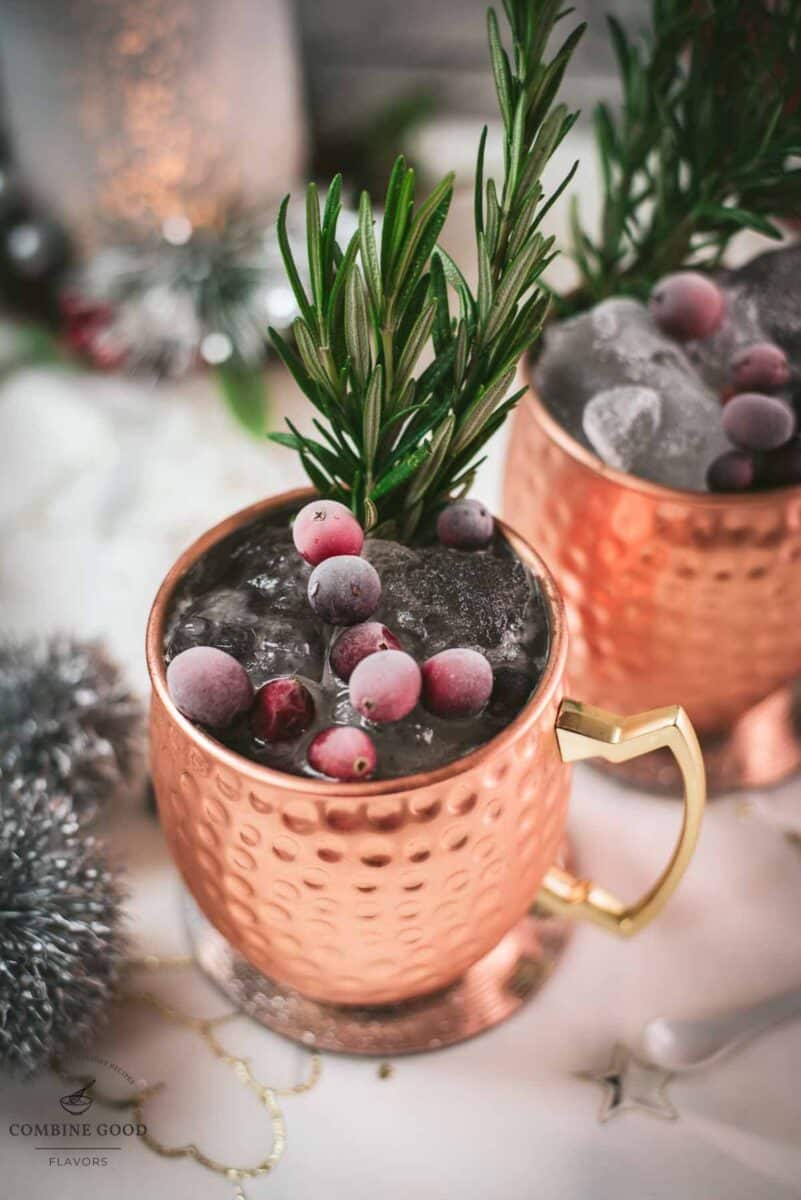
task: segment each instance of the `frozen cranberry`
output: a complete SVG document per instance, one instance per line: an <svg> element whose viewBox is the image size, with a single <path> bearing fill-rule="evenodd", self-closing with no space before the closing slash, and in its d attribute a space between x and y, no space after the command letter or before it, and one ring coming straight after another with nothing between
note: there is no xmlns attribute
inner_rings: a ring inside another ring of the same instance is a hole
<svg viewBox="0 0 801 1200"><path fill-rule="evenodd" d="M372 739L363 730L349 726L334 726L316 735L309 748L308 759L312 768L322 774L338 780L350 782L369 778L376 769L377 755Z"/></svg>
<svg viewBox="0 0 801 1200"><path fill-rule="evenodd" d="M290 740L297 737L307 730L314 719L315 709L313 698L308 689L297 678L278 678L270 681L261 687L257 693L251 717L251 728L255 737L263 741L272 742Z"/></svg>
<svg viewBox="0 0 801 1200"><path fill-rule="evenodd" d="M735 393L759 390L773 391L783 387L788 383L790 376L788 361L784 351L773 343L761 342L752 345L739 352L732 361L731 380Z"/></svg>
<svg viewBox="0 0 801 1200"><path fill-rule="evenodd" d="M731 442L738 447L746 450L765 451L775 449L787 442L793 434L795 426L794 413L788 404L780 398L759 393L740 393L729 401L723 410L723 427Z"/></svg>
<svg viewBox="0 0 801 1200"><path fill-rule="evenodd" d="M339 502L327 500L318 500L310 503L300 510L293 523L292 532L295 547L306 561L314 566L333 556L354 555L360 554L364 541L364 533L361 526L348 508Z"/></svg>
<svg viewBox="0 0 801 1200"><path fill-rule="evenodd" d="M365 658L355 667L350 680L350 699L353 706L363 717L379 723L399 720L413 710L419 698L421 687L421 676L419 668L410 655L398 650L378 651Z"/></svg>
<svg viewBox="0 0 801 1200"><path fill-rule="evenodd" d="M490 697L493 687L493 673L489 662L481 653L470 649L456 648L443 651L427 660L422 666L423 686L423 704L430 712L442 717L464 717L476 715L483 709Z"/></svg>
<svg viewBox="0 0 801 1200"><path fill-rule="evenodd" d="M449 547L465 550L472 550L485 547L492 538L494 530L494 518L479 501L471 499L461 499L446 506L439 515L437 522L437 536L442 544Z"/></svg>
<svg viewBox="0 0 801 1200"><path fill-rule="evenodd" d="M229 725L238 714L247 710L253 701L253 689L245 669L235 658L223 651L209 646L195 646L182 651L167 666L167 685L171 698L180 712L191 720L214 729L220 729Z"/></svg>
<svg viewBox="0 0 801 1200"><path fill-rule="evenodd" d="M785 445L764 455L759 470L758 480L759 484L767 488L789 486L801 483L801 437L795 437Z"/></svg>
<svg viewBox="0 0 801 1200"><path fill-rule="evenodd" d="M381 597L381 583L375 568L365 559L351 555L342 555L325 559L312 572L308 585L309 602L317 615L326 622L336 625L354 625L367 619L375 610Z"/></svg>
<svg viewBox="0 0 801 1200"><path fill-rule="evenodd" d="M747 491L755 482L755 465L753 457L743 450L732 450L722 454L709 465L706 480L710 492L722 493Z"/></svg>
<svg viewBox="0 0 801 1200"><path fill-rule="evenodd" d="M666 276L655 285L650 298L650 310L655 321L662 331L680 341L706 338L717 329L722 320L724 311L724 296L713 280L695 272L685 271Z"/></svg>
<svg viewBox="0 0 801 1200"><path fill-rule="evenodd" d="M365 622L345 629L338 637L331 650L330 656L331 666L339 678L347 683L353 671L360 661L369 655L379 651L394 649L401 650L401 643L389 629L379 622Z"/></svg>

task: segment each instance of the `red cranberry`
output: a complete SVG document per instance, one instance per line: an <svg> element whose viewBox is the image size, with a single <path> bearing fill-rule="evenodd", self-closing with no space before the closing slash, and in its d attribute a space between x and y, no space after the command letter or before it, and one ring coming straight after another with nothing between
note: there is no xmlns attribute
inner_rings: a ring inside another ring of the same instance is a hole
<svg viewBox="0 0 801 1200"><path fill-rule="evenodd" d="M245 669L235 658L223 651L210 646L195 646L182 651L167 666L167 685L171 698L180 712L191 720L214 729L222 729L229 725L238 714L247 710L253 701L253 689Z"/></svg>
<svg viewBox="0 0 801 1200"><path fill-rule="evenodd" d="M731 380L735 393L766 390L773 391L783 387L789 382L790 372L787 357L781 348L770 342L761 342L748 347L736 355L732 362Z"/></svg>
<svg viewBox="0 0 801 1200"><path fill-rule="evenodd" d="M338 780L350 782L369 778L375 770L377 762L377 754L372 740L364 730L349 726L334 726L316 735L309 748L308 759L312 768L322 774Z"/></svg>
<svg viewBox="0 0 801 1200"><path fill-rule="evenodd" d="M650 309L654 319L661 330L677 340L682 341L706 338L716 330L722 321L724 310L724 296L713 280L695 272L686 271L669 275L660 280L653 289L650 299Z"/></svg>
<svg viewBox="0 0 801 1200"><path fill-rule="evenodd" d="M359 555L364 542L364 533L361 526L348 508L339 502L327 500L318 500L310 503L300 510L293 523L292 534L295 547L305 560L314 566L333 556Z"/></svg>
<svg viewBox="0 0 801 1200"><path fill-rule="evenodd" d="M472 550L485 547L492 538L494 530L494 518L479 501L471 499L461 499L446 506L439 515L437 522L437 535L441 543L448 547L465 550Z"/></svg>
<svg viewBox="0 0 801 1200"><path fill-rule="evenodd" d="M280 678L267 682L257 692L251 718L251 728L255 737L263 741L274 742L294 739L306 731L314 720L315 708L311 692L296 678Z"/></svg>
<svg viewBox="0 0 801 1200"><path fill-rule="evenodd" d="M339 678L347 682L358 663L367 656L376 652L390 649L401 650L401 644L392 632L379 622L365 622L346 629L339 635L330 652L331 666Z"/></svg>
<svg viewBox="0 0 801 1200"><path fill-rule="evenodd" d="M758 393L741 393L730 400L723 409L723 427L731 442L737 447L748 450L765 451L776 449L788 441L793 434L795 426L794 413L788 404L780 398Z"/></svg>
<svg viewBox="0 0 801 1200"><path fill-rule="evenodd" d="M323 620L333 625L354 625L367 619L377 608L381 594L381 583L375 568L365 559L350 554L325 559L312 572L308 585L308 595L309 601L316 614Z"/></svg>
<svg viewBox="0 0 801 1200"><path fill-rule="evenodd" d="M421 676L419 668L410 655L398 650L387 650L374 653L363 659L355 668L350 680L350 699L353 706L363 717L379 723L399 720L413 710L419 698L421 687Z"/></svg>
<svg viewBox="0 0 801 1200"><path fill-rule="evenodd" d="M455 648L443 651L427 660L422 666L423 684L423 704L433 714L443 717L463 717L474 716L483 709L490 697L493 687L493 673L489 662L482 654L474 650L462 648Z"/></svg>
<svg viewBox="0 0 801 1200"><path fill-rule="evenodd" d="M755 465L753 457L744 450L731 450L721 455L709 465L706 480L710 492L722 493L747 491L753 486L755 478Z"/></svg>

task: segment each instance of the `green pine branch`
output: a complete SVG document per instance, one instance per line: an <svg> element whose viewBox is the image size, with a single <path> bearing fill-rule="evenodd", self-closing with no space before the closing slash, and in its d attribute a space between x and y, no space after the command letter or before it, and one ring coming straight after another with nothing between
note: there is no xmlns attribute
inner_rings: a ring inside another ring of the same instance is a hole
<svg viewBox="0 0 801 1200"><path fill-rule="evenodd" d="M475 182L475 213L478 286L474 295L459 268L438 244L452 198L453 176L449 173L422 202L416 199L415 176L402 157L395 162L386 192L379 238L370 195L361 194L358 231L346 247L336 240L342 179L334 178L321 214L316 185L308 186L306 201L308 290L304 287L289 244L286 227L288 197L278 217L278 235L286 270L301 313L293 325L294 347L270 330L274 347L317 412L314 437L292 428L272 438L297 452L312 483L324 495L348 503L370 532L410 539L447 499L470 488L482 447L503 422L522 392L508 396L518 358L539 336L550 302L539 278L555 255L553 240L539 232L544 215L573 172L551 196L544 194L542 172L577 117L555 99L567 64L584 28L575 28L550 60L545 51L554 26L566 15L558 0L504 0L507 48L494 10L488 13L490 59L503 123L504 171L500 183L484 177L485 128L480 141Z"/></svg>
<svg viewBox="0 0 801 1200"><path fill-rule="evenodd" d="M594 237L583 227L575 201L571 213L571 254L582 278L577 291L557 301L559 314L581 310L610 295L646 296L659 276L683 266L713 268L719 264L733 235L748 227L770 237L781 237L773 218L801 209L801 84L797 70L801 57L801 6L797 0L698 0L652 0L651 30L642 42L631 40L616 20L608 18L623 100L618 113L599 103L593 116L603 193L600 231Z"/></svg>

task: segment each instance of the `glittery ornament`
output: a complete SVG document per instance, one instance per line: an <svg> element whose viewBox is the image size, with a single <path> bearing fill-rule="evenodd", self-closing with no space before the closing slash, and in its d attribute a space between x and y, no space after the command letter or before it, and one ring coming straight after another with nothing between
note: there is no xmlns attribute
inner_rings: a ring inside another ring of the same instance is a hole
<svg viewBox="0 0 801 1200"><path fill-rule="evenodd" d="M91 820L99 807L134 777L143 755L141 706L122 680L118 668L98 643L83 643L63 636L44 641L0 641L0 787L22 787L37 782L52 800L70 805L81 823Z"/></svg>
<svg viewBox="0 0 801 1200"><path fill-rule="evenodd" d="M286 332L300 311L285 277L274 222L268 213L230 210L213 228L196 226L184 215L165 219L158 238L103 249L90 258L72 280L61 301L66 331L72 345L101 367L121 367L129 372L177 378L198 365L219 368L230 364L259 365L269 352L264 337L269 326ZM339 217L344 236L351 237L358 227L356 214L346 206ZM287 233L296 252L305 244L305 231L296 224Z"/></svg>
<svg viewBox="0 0 801 1200"><path fill-rule="evenodd" d="M27 1076L46 1066L53 1057L85 1044L96 1030L110 1002L125 942L120 931L120 890L93 838L81 834L75 815L66 799L53 799L42 786L16 786L0 780L0 1069Z"/></svg>

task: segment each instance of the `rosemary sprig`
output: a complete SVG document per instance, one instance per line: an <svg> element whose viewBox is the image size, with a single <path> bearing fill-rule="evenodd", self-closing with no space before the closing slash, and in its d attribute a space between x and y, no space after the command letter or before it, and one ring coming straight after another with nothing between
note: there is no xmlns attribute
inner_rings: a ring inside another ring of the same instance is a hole
<svg viewBox="0 0 801 1200"><path fill-rule="evenodd" d="M448 497L466 490L473 480L481 448L501 424L523 391L507 396L519 355L538 338L550 302L539 278L554 256L553 241L538 230L543 218L574 172L547 199L539 177L577 116L554 101L567 63L584 29L575 28L552 59L546 60L546 44L555 25L566 14L558 0L503 0L512 53L507 53L495 11L488 12L490 59L503 122L504 172L500 185L484 177L485 128L480 139L475 186L475 217L479 283L474 295L458 267L437 243L451 202L453 176L449 173L420 204L415 201L415 176L402 157L396 161L387 186L380 237L376 237L373 203L366 192L361 195L358 231L345 248L336 241L342 179L334 178L321 215L316 185L308 186L306 204L309 293L304 288L286 236L287 197L278 216L278 234L287 273L301 312L294 325L294 348L271 329L273 345L318 413L314 423L319 437L303 435L293 427L271 437L298 452L311 481L322 494L348 503L370 532L410 539Z"/></svg>
<svg viewBox="0 0 801 1200"><path fill-rule="evenodd" d="M582 226L575 200L571 212L572 254L581 275L580 289L557 302L560 314L583 309L612 294L646 295L660 275L684 265L711 268L719 264L732 236L746 227L775 238L782 236L771 219L801 206L801 94L797 67L801 56L801 7L796 0L776 0L771 4L738 0L652 0L651 31L641 44L631 40L614 17L608 20L622 88L622 105L617 115L600 103L594 113L595 138L601 166L603 194L601 229L595 238Z"/></svg>

